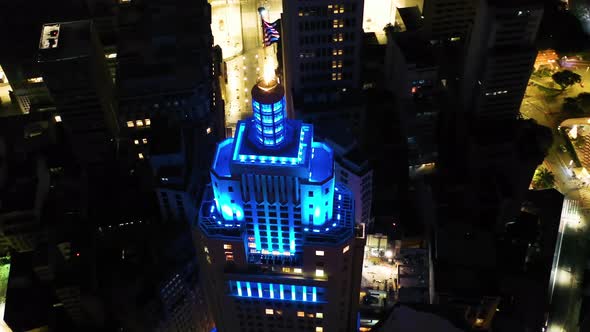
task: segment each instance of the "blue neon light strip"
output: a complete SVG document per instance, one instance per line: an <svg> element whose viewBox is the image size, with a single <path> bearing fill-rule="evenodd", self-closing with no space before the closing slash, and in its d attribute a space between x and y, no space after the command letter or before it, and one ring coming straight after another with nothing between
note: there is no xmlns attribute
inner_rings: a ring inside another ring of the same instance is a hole
<svg viewBox="0 0 590 332"><path fill-rule="evenodd" d="M325 301L325 288L312 286L287 285L283 284L256 282L256 287L258 287L257 296L253 297L250 288L251 282L237 281L229 281L231 295L241 297L257 298L267 300L287 300L305 302L320 302ZM242 286L245 282L248 291L249 290L248 295L244 295ZM278 284L279 298L274 295ZM309 296L308 291L311 293L311 297ZM291 296L287 296L289 292ZM300 292L300 296L296 295Z"/></svg>
<svg viewBox="0 0 590 332"><path fill-rule="evenodd" d="M304 143L306 138L306 134L310 129L309 125L301 125L300 138L297 157L283 156L279 156L251 155L239 154L239 150L243 137L245 126L242 122L236 135L237 139L232 160L241 162L242 163L252 163L256 162L266 164L268 163L273 164L284 165L288 164L295 165L302 165L305 161L305 155L304 150L307 148L308 144ZM279 139L282 141L283 138Z"/></svg>
<svg viewBox="0 0 590 332"><path fill-rule="evenodd" d="M243 138L243 132L245 129L245 123L241 123L236 136L237 137L237 141L235 146L233 155L232 160L237 160L237 158L239 151L239 147L241 146L241 142Z"/></svg>

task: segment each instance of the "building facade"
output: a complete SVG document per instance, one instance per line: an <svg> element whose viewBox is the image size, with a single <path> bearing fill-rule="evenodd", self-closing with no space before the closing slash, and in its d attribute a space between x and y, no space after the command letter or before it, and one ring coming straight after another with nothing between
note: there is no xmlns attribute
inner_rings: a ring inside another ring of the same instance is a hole
<svg viewBox="0 0 590 332"><path fill-rule="evenodd" d="M57 108L54 121L63 123L72 138L74 150L81 160L91 163L101 161L108 151L108 147L114 137L118 135L112 80L107 67L104 51L93 24L91 21L76 21L72 22L50 23L43 25L39 45L38 61L42 72L42 80L47 86Z"/></svg>
<svg viewBox="0 0 590 332"><path fill-rule="evenodd" d="M475 24L469 41L465 66L463 92L466 108L470 109L475 119L482 121L496 121L513 120L517 117L537 53L535 41L540 22L543 15L543 4L533 0L516 2L509 2L497 0L482 0L477 3Z"/></svg>
<svg viewBox="0 0 590 332"><path fill-rule="evenodd" d="M286 119L286 106L284 88L274 80L259 82L252 90L254 117L237 123L236 136L218 144L211 171L211 185L206 189L195 226L195 241L202 272L203 285L218 331L351 331L357 328L357 313L364 241L364 225L355 226L353 196L348 188L334 179L334 153L328 145L313 140L313 126L296 120Z"/></svg>
<svg viewBox="0 0 590 332"><path fill-rule="evenodd" d="M292 94L296 104L325 103L337 99L338 95L358 88L361 80L360 73L361 66L360 59L363 34L362 26L364 1L360 0L336 1L328 3L322 0L304 1L283 1L282 31L283 39L283 58L286 87Z"/></svg>

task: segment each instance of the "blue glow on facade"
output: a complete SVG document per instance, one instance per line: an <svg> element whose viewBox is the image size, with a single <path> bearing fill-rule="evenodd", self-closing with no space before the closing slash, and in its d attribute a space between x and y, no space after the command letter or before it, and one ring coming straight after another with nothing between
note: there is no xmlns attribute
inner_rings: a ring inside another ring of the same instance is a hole
<svg viewBox="0 0 590 332"><path fill-rule="evenodd" d="M291 285L291 298L294 302L296 299L296 289L295 285Z"/></svg>
<svg viewBox="0 0 590 332"><path fill-rule="evenodd" d="M247 293L248 297L251 297L252 295L251 291L251 287L250 282L246 282L247 289Z"/></svg>
<svg viewBox="0 0 590 332"><path fill-rule="evenodd" d="M285 97L283 96L280 100L274 103L268 104L261 103L255 100L252 101L253 117L255 121L255 126L257 133L257 139L259 143L267 147L275 147L281 145L285 140L285 122L286 116Z"/></svg>
<svg viewBox="0 0 590 332"><path fill-rule="evenodd" d="M309 286L289 285L270 283L256 283L256 292L258 296L254 297L249 293L251 295L243 296L242 286L244 282L236 281L229 281L230 295L240 297L257 298L265 300L286 300L290 297L290 301L311 302L325 302L326 291L324 287ZM279 290L279 298L275 297L274 289L278 286ZM246 282L247 287L250 283ZM285 294L285 293L287 293L287 298Z"/></svg>

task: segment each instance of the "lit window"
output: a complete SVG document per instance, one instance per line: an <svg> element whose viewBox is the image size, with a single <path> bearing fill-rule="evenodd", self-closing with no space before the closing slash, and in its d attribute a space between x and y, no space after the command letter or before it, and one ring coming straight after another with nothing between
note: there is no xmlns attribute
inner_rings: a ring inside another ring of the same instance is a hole
<svg viewBox="0 0 590 332"><path fill-rule="evenodd" d="M106 54L105 57L109 59L112 59L117 57L117 53L108 53L110 54Z"/></svg>
<svg viewBox="0 0 590 332"><path fill-rule="evenodd" d="M144 157L143 153L138 153L138 158L140 159L144 159Z"/></svg>
<svg viewBox="0 0 590 332"><path fill-rule="evenodd" d="M54 118L55 122L60 123L58 122L62 122L62 119L60 115L55 115Z"/></svg>
<svg viewBox="0 0 590 332"><path fill-rule="evenodd" d="M317 255L315 256L324 256L324 251L316 250L315 254Z"/></svg>
<svg viewBox="0 0 590 332"><path fill-rule="evenodd" d="M317 313L316 314L316 318L322 319L323 317L323 313L319 312Z"/></svg>
<svg viewBox="0 0 590 332"><path fill-rule="evenodd" d="M299 16L303 16L303 12L299 12L298 14Z"/></svg>
<svg viewBox="0 0 590 332"><path fill-rule="evenodd" d="M328 9L332 9L333 7L333 5L328 5Z"/></svg>
<svg viewBox="0 0 590 332"><path fill-rule="evenodd" d="M147 144L148 142L147 138L143 138L142 141L143 144Z"/></svg>
<svg viewBox="0 0 590 332"><path fill-rule="evenodd" d="M226 254L225 259L226 257L226 261L234 261L234 258L232 254Z"/></svg>
<svg viewBox="0 0 590 332"><path fill-rule="evenodd" d="M145 119L145 122L146 126L150 126L151 125L151 121L148 117L148 119Z"/></svg>
<svg viewBox="0 0 590 332"><path fill-rule="evenodd" d="M134 127L134 122L132 121L127 121L127 127L132 128L130 127Z"/></svg>
<svg viewBox="0 0 590 332"><path fill-rule="evenodd" d="M349 251L350 247L348 244L347 246L343 248L342 253L345 253Z"/></svg>
<svg viewBox="0 0 590 332"><path fill-rule="evenodd" d="M204 247L204 252L209 253L208 247Z"/></svg>
<svg viewBox="0 0 590 332"><path fill-rule="evenodd" d="M283 267L282 270L282 272L289 273L291 272L291 268L289 267Z"/></svg>
<svg viewBox="0 0 590 332"><path fill-rule="evenodd" d="M339 11L339 13L344 13L344 6L340 6Z"/></svg>
<svg viewBox="0 0 590 332"><path fill-rule="evenodd" d="M225 244L224 243L223 248L227 250L231 250L232 249L232 245L230 244Z"/></svg>
<svg viewBox="0 0 590 332"><path fill-rule="evenodd" d="M337 74L336 73L332 73L332 79L334 82L337 78Z"/></svg>
<svg viewBox="0 0 590 332"><path fill-rule="evenodd" d="M139 144L139 140L134 140L134 144L137 145Z"/></svg>
<svg viewBox="0 0 590 332"><path fill-rule="evenodd" d="M306 317L310 318L314 318L314 314L312 313L310 313L306 315L308 316Z"/></svg>
<svg viewBox="0 0 590 332"><path fill-rule="evenodd" d="M302 311L298 311L297 313L297 317L305 317L305 313Z"/></svg>
<svg viewBox="0 0 590 332"><path fill-rule="evenodd" d="M272 309L267 309L269 308L265 309L265 313L268 315L272 315L274 314L274 310Z"/></svg>
<svg viewBox="0 0 590 332"><path fill-rule="evenodd" d="M302 269L300 268L294 268L293 272L296 273L302 273Z"/></svg>
<svg viewBox="0 0 590 332"><path fill-rule="evenodd" d="M43 82L43 78L41 77L34 77L36 78L31 78L27 79L27 82L30 83L39 83Z"/></svg>
<svg viewBox="0 0 590 332"><path fill-rule="evenodd" d="M141 127L144 126L144 122L141 120L136 120L136 125L137 127Z"/></svg>
<svg viewBox="0 0 590 332"><path fill-rule="evenodd" d="M320 326L316 327L315 331L318 332L323 332L323 327L318 327Z"/></svg>
<svg viewBox="0 0 590 332"><path fill-rule="evenodd" d="M324 270L319 268L317 268L316 271L315 275L317 276L315 277L324 277Z"/></svg>
<svg viewBox="0 0 590 332"><path fill-rule="evenodd" d="M338 73L337 76L337 80L341 80L342 78L342 73Z"/></svg>
<svg viewBox="0 0 590 332"><path fill-rule="evenodd" d="M342 68L342 60L338 60L338 68Z"/></svg>
<svg viewBox="0 0 590 332"><path fill-rule="evenodd" d="M209 134L213 131L212 130L209 126L206 130L206 133Z"/></svg>
<svg viewBox="0 0 590 332"><path fill-rule="evenodd" d="M337 63L339 63L335 60L333 60L332 63L332 68L337 68Z"/></svg>
<svg viewBox="0 0 590 332"><path fill-rule="evenodd" d="M484 323L484 319L480 318L476 318L475 325L478 326L482 326Z"/></svg>

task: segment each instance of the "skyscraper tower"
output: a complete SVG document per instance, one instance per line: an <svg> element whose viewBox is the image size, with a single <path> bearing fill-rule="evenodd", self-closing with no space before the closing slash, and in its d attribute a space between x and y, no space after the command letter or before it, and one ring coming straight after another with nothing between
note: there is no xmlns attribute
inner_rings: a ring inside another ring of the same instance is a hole
<svg viewBox="0 0 590 332"><path fill-rule="evenodd" d="M509 1L503 0L481 0L477 1L475 22L468 45L463 84L464 106L472 112L474 120L485 123L491 127L491 122L500 122L516 120L519 110L534 63L537 51L534 43L543 13L543 3L536 0Z"/></svg>
<svg viewBox="0 0 590 332"><path fill-rule="evenodd" d="M266 77L252 88L253 118L237 122L235 137L227 139L218 145L211 171L211 182L204 194L195 231L195 238L204 285L218 331L353 331L357 325L357 312L364 241L364 225L355 227L352 194L344 185L335 182L333 151L328 145L313 140L313 126L296 120L287 119L284 87L274 78Z"/></svg>
<svg viewBox="0 0 590 332"><path fill-rule="evenodd" d="M362 27L364 0L340 1L327 2L322 0L300 1L293 1L283 0L282 30L283 42L283 59L286 86L295 104L322 104L331 101L343 92L351 92L360 87L361 75L361 53L363 33Z"/></svg>

